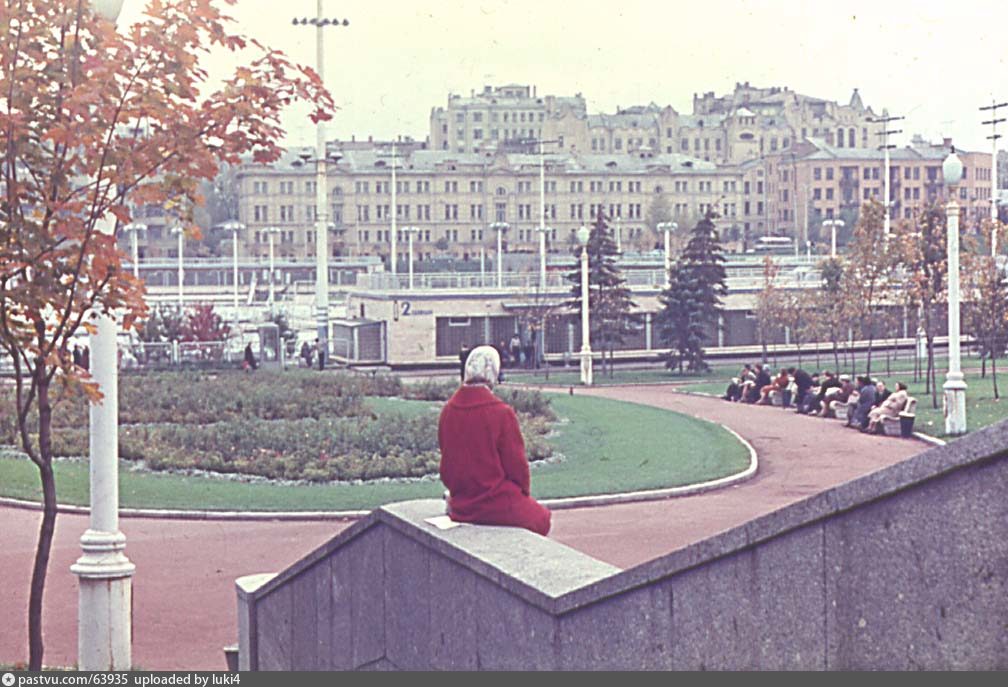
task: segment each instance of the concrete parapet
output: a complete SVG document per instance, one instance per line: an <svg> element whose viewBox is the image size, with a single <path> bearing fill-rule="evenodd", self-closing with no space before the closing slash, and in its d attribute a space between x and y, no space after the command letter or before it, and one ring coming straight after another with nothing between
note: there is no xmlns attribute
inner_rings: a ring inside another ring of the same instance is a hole
<svg viewBox="0 0 1008 687"><path fill-rule="evenodd" d="M819 494L647 563L623 571L550 540L520 529L465 525L441 531L424 520L442 512L443 503L432 500L393 504L377 510L280 574L238 581L241 668L246 669L720 669L1008 669L1008 424L1003 423Z"/></svg>

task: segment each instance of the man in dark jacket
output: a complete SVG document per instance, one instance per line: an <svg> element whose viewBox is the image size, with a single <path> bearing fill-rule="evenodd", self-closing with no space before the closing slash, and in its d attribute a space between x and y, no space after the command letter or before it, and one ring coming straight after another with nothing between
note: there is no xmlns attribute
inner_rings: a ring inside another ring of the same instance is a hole
<svg viewBox="0 0 1008 687"><path fill-rule="evenodd" d="M753 387L751 386L744 400L749 403L755 403L760 397L760 393L762 388L771 384L772 380L769 371L764 365L757 363L755 366L756 376Z"/></svg>
<svg viewBox="0 0 1008 687"><path fill-rule="evenodd" d="M875 384L870 378L866 376L858 377L859 395L857 404L851 424L863 430L867 428L869 420L869 411L873 408L877 391Z"/></svg>
<svg viewBox="0 0 1008 687"><path fill-rule="evenodd" d="M795 400L798 414L807 412L806 401L806 396L814 384L812 377L807 372L802 369L797 369L791 366L787 371L793 378L796 388Z"/></svg>

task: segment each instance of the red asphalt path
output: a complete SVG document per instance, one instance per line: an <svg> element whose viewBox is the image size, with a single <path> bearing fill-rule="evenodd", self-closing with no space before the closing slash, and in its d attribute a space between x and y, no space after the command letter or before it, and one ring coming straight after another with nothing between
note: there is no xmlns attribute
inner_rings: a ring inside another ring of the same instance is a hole
<svg viewBox="0 0 1008 687"><path fill-rule="evenodd" d="M838 422L794 415L793 411L728 403L714 398L674 393L668 386L630 386L576 390L581 393L657 406L725 424L752 443L759 455L758 475L739 485L699 495L659 501L555 511L551 537L597 558L624 568L647 561L826 489L897 462L928 448L917 440L870 436L845 428ZM127 538L127 555L138 566L134 581L133 663L142 670L225 669L222 647L237 642L235 579L246 574L279 571L347 526L348 522L235 522L123 518L121 528ZM27 596L40 513L0 506L0 665L27 661ZM78 539L87 526L87 516L62 514L58 517L44 603L45 664L71 667L76 661L77 579L68 569L80 554ZM670 451L675 449L674 437L669 438Z"/></svg>

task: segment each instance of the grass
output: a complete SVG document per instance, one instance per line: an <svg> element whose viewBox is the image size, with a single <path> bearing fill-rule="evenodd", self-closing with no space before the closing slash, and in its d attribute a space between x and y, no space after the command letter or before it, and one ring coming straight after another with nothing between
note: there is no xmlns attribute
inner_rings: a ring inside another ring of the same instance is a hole
<svg viewBox="0 0 1008 687"><path fill-rule="evenodd" d="M572 496L684 485L737 473L748 465L748 451L735 437L717 425L656 408L604 399L558 395L551 397L556 414L568 420L550 440L566 460L532 469L532 495L541 498ZM125 464L120 473L120 498L122 507L224 510L290 511L370 509L393 501L440 496L444 490L439 480L412 482L381 482L352 485L279 485L131 471ZM0 457L0 495L36 501L40 499L37 470L26 458ZM88 502L88 466L84 462L58 461L55 466L58 498L61 503L82 505ZM434 413L435 403L367 399L376 412L389 412L387 408L413 413Z"/></svg>

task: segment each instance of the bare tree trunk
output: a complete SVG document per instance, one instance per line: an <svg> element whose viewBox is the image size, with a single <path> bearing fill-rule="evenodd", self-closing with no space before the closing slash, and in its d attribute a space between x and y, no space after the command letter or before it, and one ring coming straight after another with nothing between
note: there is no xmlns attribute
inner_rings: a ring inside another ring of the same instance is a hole
<svg viewBox="0 0 1008 687"><path fill-rule="evenodd" d="M938 409L937 396L937 392L936 375L934 359L933 337L929 337L928 342L928 371L930 391L932 398L933 409Z"/></svg>
<svg viewBox="0 0 1008 687"><path fill-rule="evenodd" d="M43 596L57 513L56 493L51 450L51 426L52 410L48 395L48 381L45 377L45 366L39 360L36 373L39 432L39 460L38 464L43 494L43 513L31 578L28 616L29 642L29 671L41 671L44 649L42 625Z"/></svg>
<svg viewBox="0 0 1008 687"><path fill-rule="evenodd" d="M835 368L837 375L841 374L841 369L839 357L838 344L836 337L834 336L832 340L832 344L833 354L835 364Z"/></svg>
<svg viewBox="0 0 1008 687"><path fill-rule="evenodd" d="M992 349L991 360L991 368L993 387L994 399L999 401L999 393L997 384L996 371L996 359L994 355Z"/></svg>
<svg viewBox="0 0 1008 687"><path fill-rule="evenodd" d="M986 378L986 367L987 357L986 352L982 348L980 355L981 361L981 377L982 379Z"/></svg>

